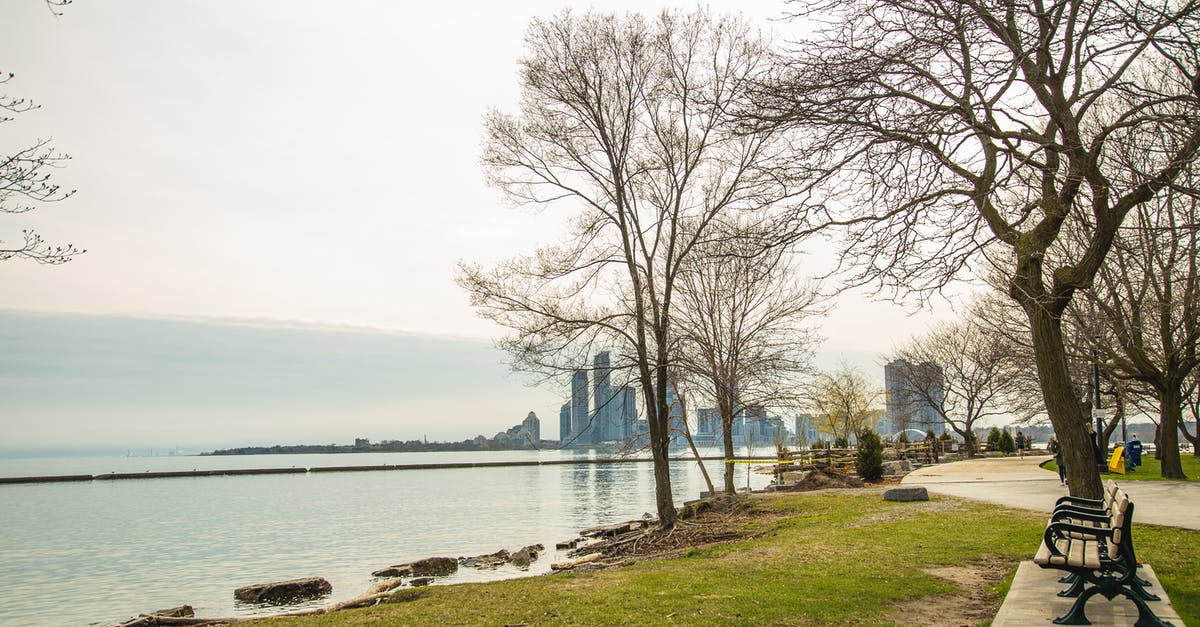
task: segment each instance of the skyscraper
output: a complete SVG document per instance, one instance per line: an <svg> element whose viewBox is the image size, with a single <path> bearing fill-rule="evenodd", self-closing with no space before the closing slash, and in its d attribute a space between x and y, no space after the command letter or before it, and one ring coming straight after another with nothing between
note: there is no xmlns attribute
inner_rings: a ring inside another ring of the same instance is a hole
<svg viewBox="0 0 1200 627"><path fill-rule="evenodd" d="M621 439L618 402L610 381L611 375L610 353L606 350L596 354L593 359L593 397L594 411L592 423L595 435L595 442Z"/></svg>
<svg viewBox="0 0 1200 627"><path fill-rule="evenodd" d="M534 412L530 411L527 416L522 422L522 427L526 432L535 445L541 440L540 427L540 421Z"/></svg>
<svg viewBox="0 0 1200 627"><path fill-rule="evenodd" d="M944 401L944 382L942 369L936 364L929 362L914 364L905 360L894 360L884 366L887 417L890 428L894 432L909 428L925 432L931 430L938 435L945 431L944 421L934 408L934 404L941 405Z"/></svg>
<svg viewBox="0 0 1200 627"><path fill-rule="evenodd" d="M571 388L571 434L566 443L583 444L590 444L595 442L589 427L590 423L588 385L588 375L586 370L580 369L573 374Z"/></svg>
<svg viewBox="0 0 1200 627"><path fill-rule="evenodd" d="M569 401L561 406L559 420L559 434L560 446L569 443L572 429L571 410L571 405Z"/></svg>
<svg viewBox="0 0 1200 627"><path fill-rule="evenodd" d="M620 413L618 419L620 431L619 439L627 439L636 435L636 425L638 417L636 389L630 386L623 386L620 390L619 394L620 398Z"/></svg>

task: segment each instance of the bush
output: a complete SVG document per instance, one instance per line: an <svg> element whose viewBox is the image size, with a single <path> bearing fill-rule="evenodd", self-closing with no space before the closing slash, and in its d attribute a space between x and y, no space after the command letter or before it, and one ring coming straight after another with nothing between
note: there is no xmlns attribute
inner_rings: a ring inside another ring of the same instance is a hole
<svg viewBox="0 0 1200 627"><path fill-rule="evenodd" d="M987 437L986 443L989 450L993 450L994 451L999 449L999 444L1001 437L1001 433L999 427L992 427L992 428Z"/></svg>
<svg viewBox="0 0 1200 627"><path fill-rule="evenodd" d="M836 438L834 442L834 448L838 448L842 449L849 448L849 442L847 437L842 436Z"/></svg>
<svg viewBox="0 0 1200 627"><path fill-rule="evenodd" d="M910 441L905 431L901 431L898 437L898 442L908 444Z"/></svg>
<svg viewBox="0 0 1200 627"><path fill-rule="evenodd" d="M858 436L858 447L856 459L856 471L864 481L879 481L883 475L883 447L878 435L872 429L864 429Z"/></svg>
<svg viewBox="0 0 1200 627"><path fill-rule="evenodd" d="M1009 454L1016 452L1017 448L1013 437L1007 429L1004 429L1001 433L998 444L999 450L1004 453Z"/></svg>

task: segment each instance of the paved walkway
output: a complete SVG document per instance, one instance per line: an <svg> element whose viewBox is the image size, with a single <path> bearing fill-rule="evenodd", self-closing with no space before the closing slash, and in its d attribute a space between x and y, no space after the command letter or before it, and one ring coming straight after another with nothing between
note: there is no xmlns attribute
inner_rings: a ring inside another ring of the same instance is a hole
<svg viewBox="0 0 1200 627"><path fill-rule="evenodd" d="M1040 468L1039 463L1048 460L1047 456L1027 456L1023 458L980 458L921 468L904 477L902 484L925 486L929 492L966 498L1049 514L1057 498L1068 493L1065 486L1060 485L1057 475ZM1012 585L993 623L995 627L1052 624L1052 619L1065 613L1074 600L1057 597L1055 593L1066 586L1057 582L1061 571L1040 568L1029 561L1020 564ZM1134 522L1194 529L1200 529L1200 484L1189 482L1123 481L1121 475L1105 475L1116 480L1135 504ZM1089 601L1086 612L1093 625L1132 625L1136 619L1136 610L1131 602L1119 596L1111 602L1098 595ZM1154 583L1151 590L1163 600L1149 604L1157 616L1176 625L1183 625L1148 564L1141 575Z"/></svg>
<svg viewBox="0 0 1200 627"><path fill-rule="evenodd" d="M1067 487L1060 485L1056 474L1038 467L1049 457L1027 455L1023 460L1017 457L972 459L920 468L905 476L901 483L925 486L930 492L989 502L1049 514L1057 498L1069 493ZM1103 475L1105 479L1114 478L1135 504L1134 522L1200 530L1200 482L1124 481L1121 475Z"/></svg>

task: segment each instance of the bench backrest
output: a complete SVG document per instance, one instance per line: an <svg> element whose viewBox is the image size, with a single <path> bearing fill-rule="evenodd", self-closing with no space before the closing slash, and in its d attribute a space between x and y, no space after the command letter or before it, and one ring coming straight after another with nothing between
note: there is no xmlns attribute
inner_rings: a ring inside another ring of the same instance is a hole
<svg viewBox="0 0 1200 627"><path fill-rule="evenodd" d="M1114 501L1115 505L1112 512L1112 543L1119 550L1125 536L1130 533L1132 517L1133 505L1126 494L1122 491L1118 491ZM1118 552L1110 549L1110 554Z"/></svg>

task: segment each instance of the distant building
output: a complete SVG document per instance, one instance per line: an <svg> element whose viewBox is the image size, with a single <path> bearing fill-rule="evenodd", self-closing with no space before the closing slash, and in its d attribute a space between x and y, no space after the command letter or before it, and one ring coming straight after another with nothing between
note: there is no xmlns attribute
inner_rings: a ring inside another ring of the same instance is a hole
<svg viewBox="0 0 1200 627"><path fill-rule="evenodd" d="M588 391L588 375L585 369L576 370L572 378L571 389L571 420L572 428L568 442L583 445L590 444L594 442L590 428L589 398Z"/></svg>
<svg viewBox="0 0 1200 627"><path fill-rule="evenodd" d="M354 448L366 448L370 447L370 440L366 438L356 438L354 444Z"/></svg>
<svg viewBox="0 0 1200 627"><path fill-rule="evenodd" d="M635 388L630 386L624 386L620 388L618 395L620 399L620 410L618 418L620 429L620 434L619 439L625 440L635 436L639 433L636 426L638 419L637 396Z"/></svg>
<svg viewBox="0 0 1200 627"><path fill-rule="evenodd" d="M560 444L564 445L569 442L572 430L571 409L571 404L569 400L561 406L559 420L559 436Z"/></svg>
<svg viewBox="0 0 1200 627"><path fill-rule="evenodd" d="M708 408L698 408L696 411L696 424L697 422L696 436L705 439L710 439L722 434L721 417L718 409L710 407Z"/></svg>
<svg viewBox="0 0 1200 627"><path fill-rule="evenodd" d="M824 439L821 435L815 416L807 414L802 414L794 417L794 430L799 444L805 446Z"/></svg>
<svg viewBox="0 0 1200 627"><path fill-rule="evenodd" d="M534 412L530 411L527 416L522 422L521 425L524 432L532 442L536 443L541 440L540 427L540 421Z"/></svg>
<svg viewBox="0 0 1200 627"><path fill-rule="evenodd" d="M685 400L678 393L674 383L667 382L666 399L668 411L668 434L673 444L686 445L686 439L684 435L686 428L686 411Z"/></svg>
<svg viewBox="0 0 1200 627"><path fill-rule="evenodd" d="M614 389L611 382L611 373L610 352L602 351L595 355L593 362L593 396L594 410L592 422L594 426L596 442L620 440L624 437L621 418L621 400L618 394L619 390Z"/></svg>
<svg viewBox="0 0 1200 627"><path fill-rule="evenodd" d="M905 360L895 360L885 365L884 370L886 401L886 420L880 424L880 432L895 433L905 429L914 429L924 432L931 430L938 435L945 431L945 424L931 402L941 405L944 401L944 381L942 369L938 365L928 362L914 364Z"/></svg>

